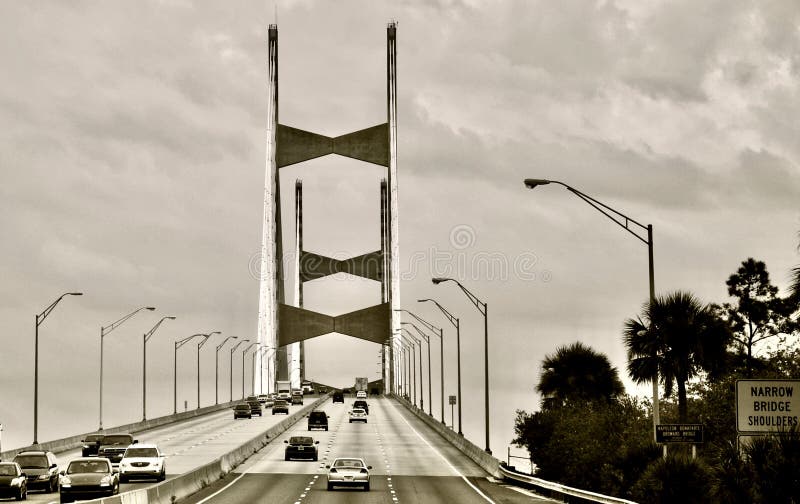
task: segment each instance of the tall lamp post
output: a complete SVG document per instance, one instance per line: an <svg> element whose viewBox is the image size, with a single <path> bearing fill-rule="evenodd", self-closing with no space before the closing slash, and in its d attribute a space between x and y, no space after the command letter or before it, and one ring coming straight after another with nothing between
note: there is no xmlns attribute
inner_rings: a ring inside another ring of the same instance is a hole
<svg viewBox="0 0 800 504"><path fill-rule="evenodd" d="M245 397L245 356L249 349L258 344L257 342L254 342L249 345L243 349L242 356L242 399L246 398Z"/></svg>
<svg viewBox="0 0 800 504"><path fill-rule="evenodd" d="M428 348L428 378L429 406L429 416L433 417L432 416L432 405L431 407L432 399L431 388L432 376L431 370L430 347L430 337L422 331L414 323L406 322L401 322L401 324L407 325L411 325L418 333L421 337L426 343ZM422 348L420 343L420 366L422 363L422 357L421 352Z"/></svg>
<svg viewBox="0 0 800 504"><path fill-rule="evenodd" d="M146 369L147 371L146 362L146 344L163 322L168 319L175 320L176 316L167 316L161 318L153 327L152 329L143 335L143 386L142 413L143 411L142 421L146 421Z"/></svg>
<svg viewBox="0 0 800 504"><path fill-rule="evenodd" d="M233 359L234 353L239 346L250 341L249 339L242 339L244 340L239 340L235 346L231 348L230 353L230 381L229 388L230 386L229 395L229 400L232 401L232 385L233 363Z"/></svg>
<svg viewBox="0 0 800 504"><path fill-rule="evenodd" d="M174 409L173 414L177 414L177 350L182 346L187 343L191 340L196 337L204 337L208 335L201 333L197 333L182 339L174 341L174 361L173 372L174 376L173 383L173 399Z"/></svg>
<svg viewBox="0 0 800 504"><path fill-rule="evenodd" d="M213 332L205 334L202 341L197 344L197 409L201 408L200 407L200 350L208 341L212 335L216 334L220 334L220 331L213 331Z"/></svg>
<svg viewBox="0 0 800 504"><path fill-rule="evenodd" d="M443 342L443 330L408 310L395 310L398 311L403 311L409 314L426 327L436 336L440 337L440 394L441 422L445 425L444 412L444 391ZM430 341L426 340L429 346L429 374L430 372ZM429 403L430 401L430 381L429 383ZM430 409L429 410L429 415L432 416ZM417 327L418 332L422 333Z"/></svg>
<svg viewBox="0 0 800 504"><path fill-rule="evenodd" d="M541 179L525 179L524 183L527 188L532 189L542 185L557 184L562 186L613 221L640 241L647 245L648 251L649 286L649 295L650 305L654 305L655 299L654 276L653 245L653 228L652 224L645 225L612 208L590 196L560 181ZM660 422L660 413L658 387L658 370L656 366L656 371L652 381L653 395L653 434L655 439L657 426ZM632 229L631 225L637 226ZM641 235L646 233L646 237Z"/></svg>
<svg viewBox="0 0 800 504"><path fill-rule="evenodd" d="M416 406L416 370L413 362L414 356L414 348L402 339L398 340L404 352L403 356L405 363L404 369L406 376L404 381L405 383L405 394L411 401ZM409 394L409 388L411 388L411 394Z"/></svg>
<svg viewBox="0 0 800 504"><path fill-rule="evenodd" d="M416 348L415 344L418 346L420 359L419 362L419 369L420 385L419 389L420 393L420 409L424 410L424 395L423 391L424 381L422 359L422 341L418 338L413 335L408 329L403 328L410 339L411 339L412 343L411 342L412 351ZM412 352L412 363L416 366L415 358ZM416 391L416 380L414 385Z"/></svg>
<svg viewBox="0 0 800 504"><path fill-rule="evenodd" d="M223 342L216 346L215 351L215 404L219 404L218 394L219 384L219 353L220 349L224 346L227 341L231 339L237 339L239 336L228 336Z"/></svg>
<svg viewBox="0 0 800 504"><path fill-rule="evenodd" d="M38 353L39 327L54 308L65 296L81 296L84 294L80 292L69 292L63 294L41 312L35 316L35 355L34 378L34 422L33 443L34 445L38 444Z"/></svg>
<svg viewBox="0 0 800 504"><path fill-rule="evenodd" d="M460 342L460 322L458 318L454 316L435 300L431 299L421 299L417 302L432 302L437 306L456 329L457 343L457 401L459 421L458 432L459 435L463 435L461 421L461 404L462 400L461 391L461 365Z"/></svg>
<svg viewBox="0 0 800 504"><path fill-rule="evenodd" d="M143 310L154 311L155 307L140 307L132 312L105 327L101 326L100 335L100 375L99 398L99 426L98 430L103 430L103 363L104 337L139 312Z"/></svg>
<svg viewBox="0 0 800 504"><path fill-rule="evenodd" d="M490 447L489 398L488 335L488 305L479 299L457 280L450 278L443 278L432 278L433 285L436 285L445 282L451 281L457 284L462 291L475 306L484 318L484 357L485 379L485 440L486 446L485 450L488 454L492 453Z"/></svg>

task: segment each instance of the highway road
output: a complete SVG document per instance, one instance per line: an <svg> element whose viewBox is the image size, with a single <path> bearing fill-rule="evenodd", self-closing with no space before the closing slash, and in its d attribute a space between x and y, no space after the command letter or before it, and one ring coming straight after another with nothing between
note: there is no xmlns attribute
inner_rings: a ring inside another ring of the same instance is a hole
<svg viewBox="0 0 800 504"><path fill-rule="evenodd" d="M202 466L212 461L285 419L286 415L281 414L273 416L270 409L264 409L264 417L256 416L249 420L245 419L234 420L232 411L227 409L197 418L136 433L134 437L141 443L155 443L166 455L167 478L173 477ZM28 500L35 503L59 503L58 493L44 493L40 491L29 491ZM81 456L81 449L76 449L56 454L61 470L65 469L70 460ZM121 484L119 491L123 492L147 487L156 484L156 481L144 480ZM316 400L317 396L306 397L305 406ZM290 413L294 413L304 406L290 406Z"/></svg>
<svg viewBox="0 0 800 504"><path fill-rule="evenodd" d="M261 502L295 504L334 503L385 503L390 504L423 503L505 503L510 504L554 502L525 491L496 483L484 471L395 401L385 398L369 398L370 412L367 423L349 423L347 412L353 399L347 398L345 404L332 404L329 399L321 406L329 415L329 430L308 432L306 421L300 421L249 459L224 479L216 482L181 502L189 504L223 503L228 504ZM338 456L362 457L371 465L371 490L339 488L327 492L325 465ZM310 435L319 441L319 461L284 460L285 439L293 435Z"/></svg>

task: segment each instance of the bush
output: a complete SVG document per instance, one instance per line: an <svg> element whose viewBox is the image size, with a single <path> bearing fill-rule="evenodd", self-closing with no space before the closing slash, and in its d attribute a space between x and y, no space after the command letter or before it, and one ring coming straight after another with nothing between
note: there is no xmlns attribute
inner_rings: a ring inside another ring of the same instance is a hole
<svg viewBox="0 0 800 504"><path fill-rule="evenodd" d="M757 498L753 502L764 504L795 504L800 502L800 439L797 435L797 428L790 432L785 432L770 436L754 439L750 445L744 449L753 473Z"/></svg>
<svg viewBox="0 0 800 504"><path fill-rule="evenodd" d="M710 476L709 471L702 462L683 457L670 456L665 459L660 459L650 464L644 472L641 478L634 486L631 491L633 499L650 504L707 504L711 501Z"/></svg>

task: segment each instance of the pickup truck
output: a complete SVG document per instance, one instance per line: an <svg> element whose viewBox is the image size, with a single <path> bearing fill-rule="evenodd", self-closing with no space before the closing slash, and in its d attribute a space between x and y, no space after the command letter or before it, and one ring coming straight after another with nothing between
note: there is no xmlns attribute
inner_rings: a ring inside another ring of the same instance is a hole
<svg viewBox="0 0 800 504"><path fill-rule="evenodd" d="M107 458L114 464L118 464L122 458L128 446L138 443L138 440L134 439L131 434L121 433L117 434L108 434L103 436L102 440L98 443L99 445L97 456Z"/></svg>

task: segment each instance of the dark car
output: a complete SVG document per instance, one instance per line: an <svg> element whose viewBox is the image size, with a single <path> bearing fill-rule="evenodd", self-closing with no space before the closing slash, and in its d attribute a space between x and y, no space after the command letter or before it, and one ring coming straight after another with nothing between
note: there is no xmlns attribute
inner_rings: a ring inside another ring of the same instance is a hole
<svg viewBox="0 0 800 504"><path fill-rule="evenodd" d="M72 502L76 499L93 499L98 497L116 495L119 491L119 472L114 469L110 460L102 457L81 457L71 461L66 470L61 473L60 498L61 503Z"/></svg>
<svg viewBox="0 0 800 504"><path fill-rule="evenodd" d="M335 403L344 403L344 396L342 392L340 391L335 391L332 396L332 402Z"/></svg>
<svg viewBox="0 0 800 504"><path fill-rule="evenodd" d="M256 399L253 400L248 400L247 403L250 407L251 411L251 415L263 416L261 403Z"/></svg>
<svg viewBox="0 0 800 504"><path fill-rule="evenodd" d="M303 405L303 392L300 390L293 390L291 394L291 404L294 405Z"/></svg>
<svg viewBox="0 0 800 504"><path fill-rule="evenodd" d="M314 461L318 461L318 447L319 441L314 441L312 437L306 436L293 436L284 441L287 445L285 449L285 460L296 459L300 458L309 459Z"/></svg>
<svg viewBox="0 0 800 504"><path fill-rule="evenodd" d="M82 446L82 456L85 457L92 456L96 456L99 448L99 444L104 436L104 434L90 434L85 437L85 439L81 440Z"/></svg>
<svg viewBox="0 0 800 504"><path fill-rule="evenodd" d="M308 430L317 429L324 429L326 432L328 429L328 415L323 411L312 411L308 416Z"/></svg>
<svg viewBox="0 0 800 504"><path fill-rule="evenodd" d="M249 419L252 418L252 410L249 404L243 403L239 403L234 408L234 419L241 418L245 418Z"/></svg>
<svg viewBox="0 0 800 504"><path fill-rule="evenodd" d="M366 414L369 414L369 408L367 402L368 401L361 399L363 400L355 400L353 403L353 408L360 408L364 409Z"/></svg>
<svg viewBox="0 0 800 504"><path fill-rule="evenodd" d="M274 402L272 409L272 414L281 413L289 414L289 406L286 400L276 399Z"/></svg>
<svg viewBox="0 0 800 504"><path fill-rule="evenodd" d="M27 497L27 480L26 475L17 463L13 462L0 462L0 498L13 497L17 500L25 500Z"/></svg>
<svg viewBox="0 0 800 504"><path fill-rule="evenodd" d="M27 476L27 488L31 490L36 489L43 489L47 492L55 492L58 488L58 463L54 453L47 451L35 451L31 450L18 453L14 458L13 462L16 462Z"/></svg>
<svg viewBox="0 0 800 504"><path fill-rule="evenodd" d="M103 457L108 458L113 464L118 464L122 458L128 446L132 444L136 444L138 441L134 439L131 434L119 433L121 434L108 434L104 436L100 443L100 446L98 450L98 457Z"/></svg>

